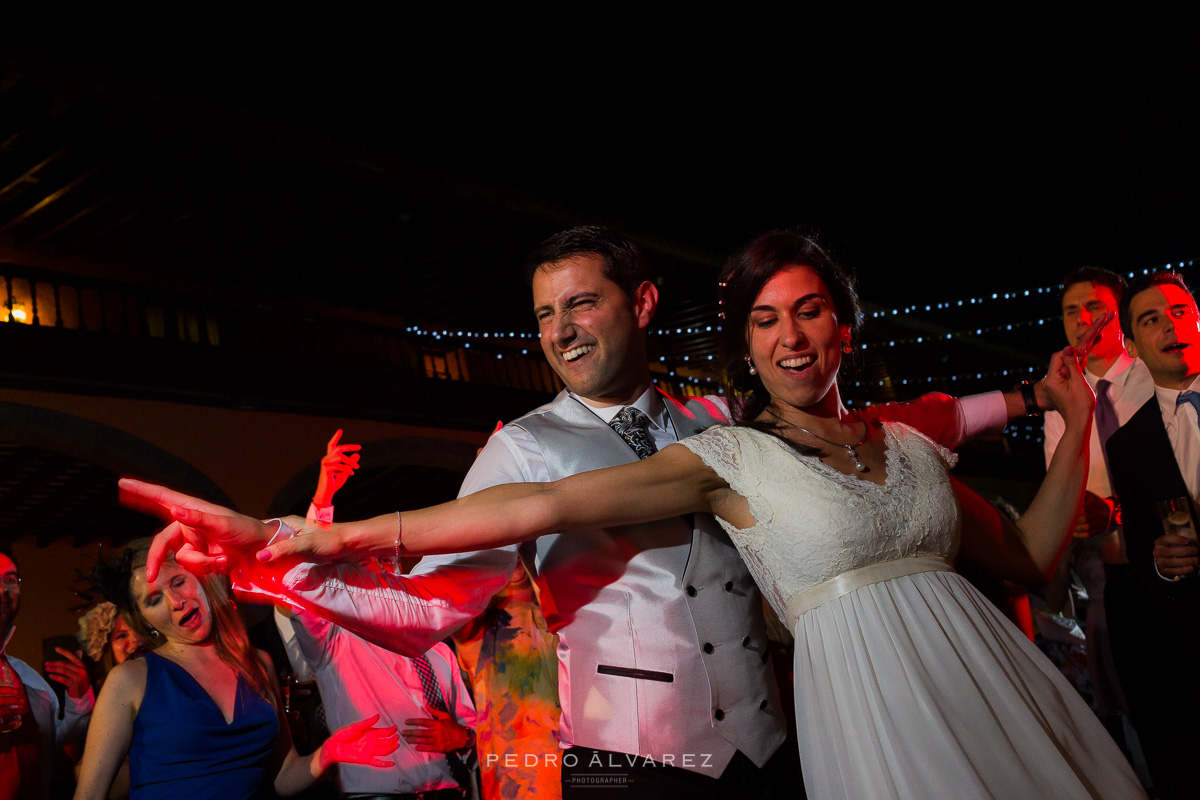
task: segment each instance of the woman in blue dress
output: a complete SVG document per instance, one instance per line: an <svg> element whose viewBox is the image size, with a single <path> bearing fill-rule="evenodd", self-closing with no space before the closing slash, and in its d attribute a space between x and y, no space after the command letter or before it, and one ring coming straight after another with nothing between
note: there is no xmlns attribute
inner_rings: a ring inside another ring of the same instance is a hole
<svg viewBox="0 0 1200 800"><path fill-rule="evenodd" d="M278 795L296 794L311 785L331 764L340 762L392 767L379 758L397 749L396 728L371 728L377 717L342 728L309 756L298 755L283 717L277 682L267 656L254 649L220 579L212 576L198 578L169 560L154 581L146 581L145 566L149 540L136 543L98 575L110 600L127 611L138 633L154 648L144 658L121 663L110 673L93 712L76 793L76 799L104 798L116 771L128 753L132 798L184 797L232 800L266 794L268 780Z"/></svg>

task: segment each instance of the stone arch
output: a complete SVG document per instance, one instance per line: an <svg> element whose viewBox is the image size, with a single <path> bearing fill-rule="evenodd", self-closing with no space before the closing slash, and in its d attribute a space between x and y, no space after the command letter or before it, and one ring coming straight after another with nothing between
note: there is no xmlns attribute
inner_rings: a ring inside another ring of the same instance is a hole
<svg viewBox="0 0 1200 800"><path fill-rule="evenodd" d="M119 475L136 474L148 480L162 483L183 492L233 508L232 500L208 477L189 463L151 443L102 423L65 413L32 406L0 401L0 430L4 439L15 444L35 447L85 460Z"/></svg>

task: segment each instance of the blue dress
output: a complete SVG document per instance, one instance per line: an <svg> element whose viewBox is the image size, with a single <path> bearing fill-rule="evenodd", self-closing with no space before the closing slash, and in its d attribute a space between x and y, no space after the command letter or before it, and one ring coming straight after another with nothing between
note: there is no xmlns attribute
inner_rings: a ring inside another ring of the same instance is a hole
<svg viewBox="0 0 1200 800"><path fill-rule="evenodd" d="M136 719L129 753L131 800L148 800L152 798L216 798L232 800L259 796L265 780L274 780L268 772L279 731L276 711L239 676L233 721L227 724L219 708L199 683L185 669L167 659L148 652L145 658L148 672L144 699Z"/></svg>

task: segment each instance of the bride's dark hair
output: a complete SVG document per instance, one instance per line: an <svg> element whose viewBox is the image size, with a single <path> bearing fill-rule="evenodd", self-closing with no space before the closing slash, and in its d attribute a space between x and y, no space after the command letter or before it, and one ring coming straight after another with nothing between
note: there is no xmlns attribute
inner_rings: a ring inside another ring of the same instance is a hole
<svg viewBox="0 0 1200 800"><path fill-rule="evenodd" d="M754 302L765 285L774 275L790 266L807 266L817 273L829 290L839 325L849 325L852 340L856 339L862 324L862 314L854 277L842 268L818 242L815 234L799 227L771 230L758 237L729 258L719 277L720 306L722 317L718 340L733 424L759 428L774 434L779 425L775 423L755 423L757 419L770 404L771 398L759 377L750 373L746 362L749 318ZM801 446L797 448L815 454L820 450Z"/></svg>

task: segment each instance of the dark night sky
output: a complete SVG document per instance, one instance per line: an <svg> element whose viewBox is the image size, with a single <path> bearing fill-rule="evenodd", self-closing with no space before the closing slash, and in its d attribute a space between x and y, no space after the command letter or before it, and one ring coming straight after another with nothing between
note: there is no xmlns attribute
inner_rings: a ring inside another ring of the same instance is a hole
<svg viewBox="0 0 1200 800"><path fill-rule="evenodd" d="M968 287L1005 289L1052 282L1068 269L1088 262L1125 271L1200 256L1196 191L1200 170L1193 13L1186 11L1015 10L999 7L950 14L853 10L836 18L811 15L665 20L541 20L561 30L555 39L507 19L471 32L408 19L404 25L355 27L355 35L241 36L77 45L80 59L109 65L166 90L385 152L700 251L717 261L753 234L773 225L800 222L817 227L842 258L860 271L866 298L902 302L958 296Z"/></svg>
<svg viewBox="0 0 1200 800"><path fill-rule="evenodd" d="M1194 26L1170 12L1147 17L1076 10L1052 18L1042 12L999 18L897 15L834 25L764 18L692 39L646 37L620 48L582 42L541 53L514 48L515 56L456 65L457 52L424 64L428 81L391 82L401 67L387 59L358 88L365 97L412 102L408 113L392 115L350 93L320 95L341 110L322 120L387 147L411 149L447 169L484 178L596 216L723 255L761 228L800 221L818 227L862 275L867 296L919 297L929 286L919 275L1041 282L1085 261L1124 270L1200 255L1196 191L1200 168Z"/></svg>

